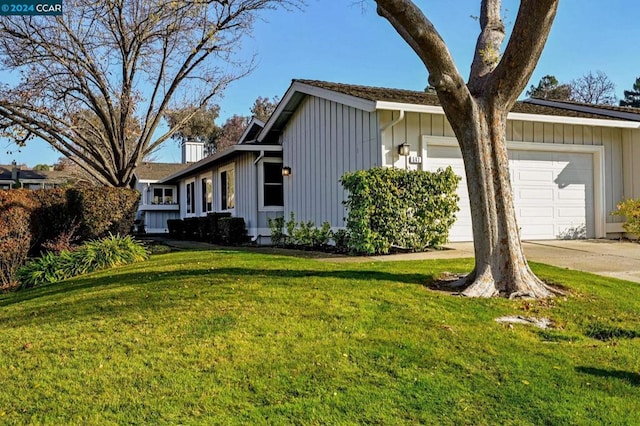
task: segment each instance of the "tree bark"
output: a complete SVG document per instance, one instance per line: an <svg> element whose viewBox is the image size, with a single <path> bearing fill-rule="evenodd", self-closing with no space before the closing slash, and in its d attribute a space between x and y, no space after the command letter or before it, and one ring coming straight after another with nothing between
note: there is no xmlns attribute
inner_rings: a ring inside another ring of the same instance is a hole
<svg viewBox="0 0 640 426"><path fill-rule="evenodd" d="M509 161L506 142L506 114L501 108L476 99L470 106L467 119L452 120L452 126L457 137L462 151L472 215L472 223L474 242L475 266L473 271L456 284L467 288L461 294L472 297L491 297L496 296L532 298L544 298L554 295L548 286L536 277L529 267L522 248L513 199L509 170Z"/></svg>
<svg viewBox="0 0 640 426"><path fill-rule="evenodd" d="M376 0L378 13L387 19L423 62L429 73L429 83L435 88L446 116L456 135L462 151L471 206L475 254L475 266L473 272L456 284L468 286L461 294L474 297L491 297L496 296L541 298L553 296L552 290L534 275L528 265L523 252L515 211L509 173L509 163L506 142L506 127L507 115L530 78L544 46L557 10L559 0L521 0L516 20L506 48L501 56L500 51L505 35L505 28L500 16L501 0L480 0L480 29L468 83L464 83L443 40L433 25L412 0Z"/></svg>

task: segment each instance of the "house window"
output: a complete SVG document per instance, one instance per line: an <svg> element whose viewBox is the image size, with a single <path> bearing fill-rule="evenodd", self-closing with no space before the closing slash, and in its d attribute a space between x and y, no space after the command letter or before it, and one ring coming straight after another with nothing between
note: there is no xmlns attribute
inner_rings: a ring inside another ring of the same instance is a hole
<svg viewBox="0 0 640 426"><path fill-rule="evenodd" d="M213 186L211 178L201 178L201 192L202 200L201 207L203 213L213 211Z"/></svg>
<svg viewBox="0 0 640 426"><path fill-rule="evenodd" d="M283 196L283 187L282 164L280 163L265 162L263 165L263 199L265 207L281 207L284 205Z"/></svg>
<svg viewBox="0 0 640 426"><path fill-rule="evenodd" d="M174 204L173 188L157 188L157 187L153 189L153 197L152 204L156 205L167 204Z"/></svg>
<svg viewBox="0 0 640 426"><path fill-rule="evenodd" d="M195 182L190 182L186 184L186 212L189 213L195 213Z"/></svg>
<svg viewBox="0 0 640 426"><path fill-rule="evenodd" d="M235 187L234 168L229 169L225 170L220 173L221 191L221 210L227 210L235 208Z"/></svg>

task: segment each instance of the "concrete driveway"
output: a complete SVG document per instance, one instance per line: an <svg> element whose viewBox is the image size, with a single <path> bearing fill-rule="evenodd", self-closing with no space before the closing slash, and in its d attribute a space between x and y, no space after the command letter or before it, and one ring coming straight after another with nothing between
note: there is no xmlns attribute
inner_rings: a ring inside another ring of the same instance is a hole
<svg viewBox="0 0 640 426"><path fill-rule="evenodd" d="M640 283L640 244L634 242L599 239L597 240L560 240L538 241L524 241L523 245L527 259L531 261L598 274L603 276L619 278ZM473 243L450 243L447 247L451 253L447 253L447 257L473 257Z"/></svg>
<svg viewBox="0 0 640 426"><path fill-rule="evenodd" d="M640 244L633 242L601 239L593 240L568 240L524 241L523 245L527 259L534 262L543 263L559 267L583 271L609 277L613 277L640 283ZM444 247L448 250L380 256L328 258L323 260L342 262L357 262L367 260L382 261L432 259L446 259L474 257L472 242L465 243L450 243Z"/></svg>

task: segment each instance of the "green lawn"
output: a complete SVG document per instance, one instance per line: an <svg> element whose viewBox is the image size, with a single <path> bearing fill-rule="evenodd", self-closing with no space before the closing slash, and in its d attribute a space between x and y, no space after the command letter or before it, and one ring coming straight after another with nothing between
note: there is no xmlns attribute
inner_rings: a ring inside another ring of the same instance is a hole
<svg viewBox="0 0 640 426"><path fill-rule="evenodd" d="M464 272L472 266L470 260L340 264L244 251L196 251L156 255L146 262L99 273L32 290L0 296L0 423L5 424L394 424L639 424L640 400L640 285L539 265L532 265L541 278L569 287L573 295L545 302L464 299L429 290L428 284L442 272ZM506 326L493 321L497 317L509 314L550 317L560 328L549 332L522 325Z"/></svg>

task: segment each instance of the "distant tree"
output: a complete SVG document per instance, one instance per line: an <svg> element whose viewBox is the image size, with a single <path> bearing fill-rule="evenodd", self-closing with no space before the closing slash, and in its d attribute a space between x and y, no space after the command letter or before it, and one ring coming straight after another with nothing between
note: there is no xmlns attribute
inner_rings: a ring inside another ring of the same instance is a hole
<svg viewBox="0 0 640 426"><path fill-rule="evenodd" d="M531 85L529 90L525 93L532 98L550 100L554 100L565 101L570 99L571 95L571 86L567 84L560 84L555 76L549 75L545 75L539 82L537 86Z"/></svg>
<svg viewBox="0 0 640 426"><path fill-rule="evenodd" d="M165 113L164 118L171 129L184 121L184 126L173 134L172 138L181 142L189 140L194 140L208 144L213 143L220 130L219 126L215 123L219 116L219 106L215 105L207 108L197 108L193 106L181 109L172 110ZM190 116L186 121L184 119Z"/></svg>
<svg viewBox="0 0 640 426"><path fill-rule="evenodd" d="M244 35L250 33L257 15L266 10L302 3L298 0L70 0L65 3L65 13L58 17L0 16L0 60L4 68L22 75L20 82L13 86L0 84L0 134L13 133L24 143L31 137L40 137L104 184L114 186L131 186L137 163L167 140L190 119L188 115L167 132L158 132L160 122L166 111L189 104L204 108L233 81L247 74L252 68L251 64L241 63L234 56ZM140 132L133 144L129 144L129 120L136 120ZM85 123L88 127L79 132L74 120L82 112L93 115Z"/></svg>
<svg viewBox="0 0 640 426"><path fill-rule="evenodd" d="M275 110L279 102L279 98L275 96L272 100L266 97L258 97L255 101L253 105L250 110L252 114L252 116L264 122L266 122Z"/></svg>
<svg viewBox="0 0 640 426"><path fill-rule="evenodd" d="M637 77L633 86L633 90L624 90L624 99L620 101L620 106L640 108L640 77Z"/></svg>
<svg viewBox="0 0 640 426"><path fill-rule="evenodd" d="M45 164L38 164L32 168L34 169L32 170L37 171L48 171L50 170L50 166Z"/></svg>
<svg viewBox="0 0 640 426"><path fill-rule="evenodd" d="M571 89L571 100L573 101L599 105L613 105L617 103L617 99L615 93L615 85L604 72L598 71L594 74L592 71L575 80L570 83Z"/></svg>
<svg viewBox="0 0 640 426"><path fill-rule="evenodd" d="M215 123L219 116L219 107L215 106L205 109L190 106L185 108L172 110L166 113L164 117L171 129L186 117L191 116L185 122L183 128L175 132L173 138L180 141L192 139L205 143L205 152L211 154L230 146L237 144L251 117L236 114L229 118L221 126ZM278 97L271 98L263 97L257 97L250 109L252 115L262 121L266 122L275 110L279 101Z"/></svg>
<svg viewBox="0 0 640 426"><path fill-rule="evenodd" d="M221 128L220 131L215 140L215 149L218 151L234 145L238 143L241 136L249 122L249 117L237 115L233 115L232 117L228 118Z"/></svg>

